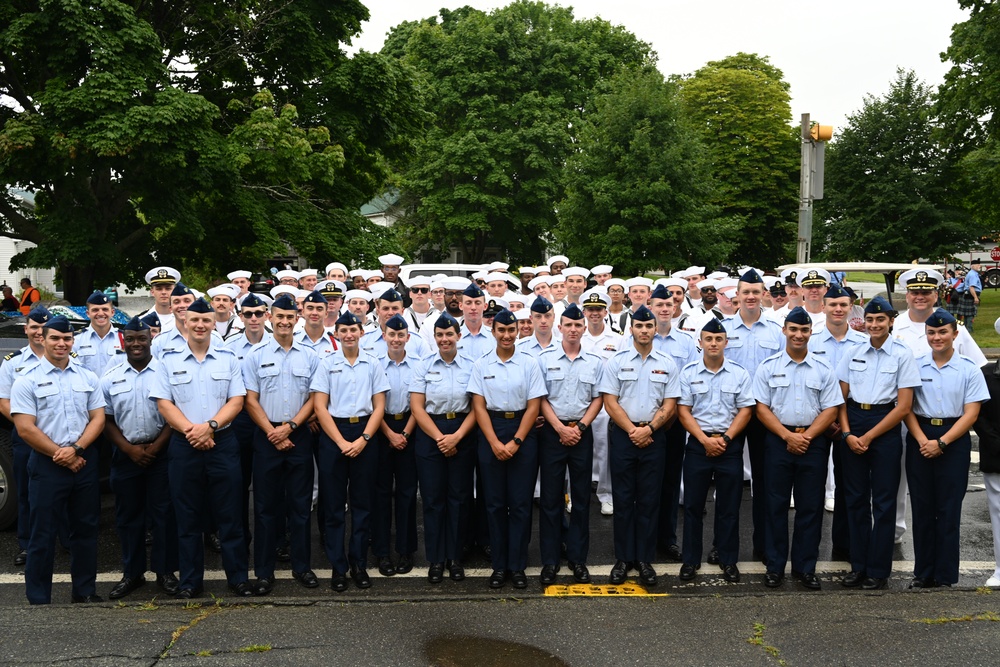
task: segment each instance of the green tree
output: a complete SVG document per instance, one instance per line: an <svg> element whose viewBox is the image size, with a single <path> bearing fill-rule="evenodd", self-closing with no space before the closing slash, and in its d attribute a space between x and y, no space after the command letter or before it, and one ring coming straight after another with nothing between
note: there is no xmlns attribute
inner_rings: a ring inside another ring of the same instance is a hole
<svg viewBox="0 0 1000 667"><path fill-rule="evenodd" d="M676 268L693 263L715 264L725 259L732 247L730 222L716 219L717 208L709 203L715 194L707 155L696 133L684 120L675 84L666 83L657 71L623 72L613 82L609 92L597 98L594 112L587 117L579 135L577 150L569 159L566 170L566 198L560 203L556 237L573 261L588 266L604 262L614 265L616 274L637 275L659 267Z"/></svg>
<svg viewBox="0 0 1000 667"><path fill-rule="evenodd" d="M1000 199L996 195L1000 187L1000 3L980 0L959 0L959 5L970 12L969 20L953 25L951 44L941 59L952 61L952 66L939 89L936 108L941 127L942 142L962 169L964 203L984 232L995 236L1000 233Z"/></svg>
<svg viewBox="0 0 1000 667"><path fill-rule="evenodd" d="M384 236L356 213L361 204L378 192L390 172L389 163L406 155L408 134L422 121L418 97L405 68L390 58L364 53L348 59L341 48L368 15L360 1L263 0L146 2L138 0L0 2L0 142L0 173L4 182L36 193L36 213L26 216L5 193L0 198L0 232L38 244L15 257L12 267L57 265L69 300L79 304L94 287L119 281L135 285L152 261L198 267L216 275L235 265L260 266L267 257L286 253L289 244L313 260L376 255Z"/></svg>
<svg viewBox="0 0 1000 667"><path fill-rule="evenodd" d="M911 71L898 70L888 92L882 97L867 96L861 109L848 117L847 124L828 148L826 163L825 198L817 204L814 246L823 257L842 260L907 262L920 258L940 258L971 242L978 234L965 211L955 203L956 174L944 149L935 139L932 90Z"/></svg>
<svg viewBox="0 0 1000 667"><path fill-rule="evenodd" d="M681 92L686 112L695 124L712 156L713 172L718 184L713 202L719 206L723 217L737 221L736 243L730 261L762 267L778 266L793 256L796 237L796 213L798 201L799 144L790 125L791 115L789 86L784 80L781 70L771 65L767 57L742 53L712 62L681 80Z"/></svg>
<svg viewBox="0 0 1000 667"><path fill-rule="evenodd" d="M593 107L593 97L619 69L652 67L650 48L631 34L600 19L575 20L570 9L521 0L489 14L466 7L453 11L442 10L441 17L398 26L387 41L382 53L400 56L421 73L424 92L435 119L416 146L413 157L400 176L410 207L406 220L408 248L438 247L443 254L451 245L460 248L466 261L480 261L491 246L515 262L542 258L549 234L556 221L555 203L562 198L562 172L582 120Z"/></svg>

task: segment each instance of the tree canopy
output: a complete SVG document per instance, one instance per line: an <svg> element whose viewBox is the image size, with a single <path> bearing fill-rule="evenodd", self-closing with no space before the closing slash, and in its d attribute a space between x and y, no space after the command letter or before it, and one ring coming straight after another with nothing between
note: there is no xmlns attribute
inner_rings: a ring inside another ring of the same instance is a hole
<svg viewBox="0 0 1000 667"><path fill-rule="evenodd" d="M975 240L979 234L966 212L956 204L956 173L942 145L937 140L931 88L917 78L914 72L899 70L887 93L881 97L867 96L861 109L848 117L848 122L827 150L825 198L817 204L814 247L821 251L820 255L841 260L907 262L921 258L938 258Z"/></svg>
<svg viewBox="0 0 1000 667"><path fill-rule="evenodd" d="M224 3L196 0L5 1L0 2L0 115L0 173L4 182L36 193L35 215L25 215L6 194L0 197L0 232L38 244L14 258L14 266L58 266L67 298L79 304L96 284L135 283L152 262L195 265L219 273L235 264L255 268L290 244L310 259L374 256L383 246L382 235L357 214L358 207L378 192L389 174L391 162L406 155L409 136L423 121L419 96L405 67L391 58L365 52L349 59L342 49L369 14L357 0L240 0Z"/></svg>

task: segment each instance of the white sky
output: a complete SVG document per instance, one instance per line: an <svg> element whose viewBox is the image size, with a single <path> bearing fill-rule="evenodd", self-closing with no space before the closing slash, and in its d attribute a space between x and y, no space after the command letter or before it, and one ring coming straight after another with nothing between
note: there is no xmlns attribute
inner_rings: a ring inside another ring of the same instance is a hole
<svg viewBox="0 0 1000 667"><path fill-rule="evenodd" d="M600 17L616 25L622 25L652 47L659 54L659 68L665 75L691 73L708 62L742 51L769 56L771 63L782 70L791 87L793 120L796 125L802 113L811 113L811 120L842 128L848 114L860 108L865 94L884 95L898 68L913 69L920 78L936 87L949 67L939 57L950 44L951 26L968 18L955 0L846 0L824 3L793 0L578 0L554 3L573 7L575 18ZM353 49L380 50L388 29L405 20L415 20L435 15L441 7L457 8L466 4L486 11L510 3L485 0L367 0L371 20L363 24L363 32L354 42Z"/></svg>

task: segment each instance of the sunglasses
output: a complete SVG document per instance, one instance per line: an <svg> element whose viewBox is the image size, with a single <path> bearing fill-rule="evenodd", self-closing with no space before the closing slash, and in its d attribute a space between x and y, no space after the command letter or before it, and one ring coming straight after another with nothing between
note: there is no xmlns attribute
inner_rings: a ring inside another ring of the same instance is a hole
<svg viewBox="0 0 1000 667"><path fill-rule="evenodd" d="M243 310L242 315L247 319L262 318L266 315L267 311L265 310Z"/></svg>
<svg viewBox="0 0 1000 667"><path fill-rule="evenodd" d="M410 288L410 293L422 294L426 294L431 291L429 287L414 287Z"/></svg>

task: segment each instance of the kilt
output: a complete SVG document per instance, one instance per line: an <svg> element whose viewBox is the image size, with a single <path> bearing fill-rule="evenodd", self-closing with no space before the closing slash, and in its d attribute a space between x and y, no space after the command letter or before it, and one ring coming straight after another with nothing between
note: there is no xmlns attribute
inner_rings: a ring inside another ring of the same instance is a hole
<svg viewBox="0 0 1000 667"><path fill-rule="evenodd" d="M951 308L951 312L957 317L969 317L974 318L977 313L978 307L974 300L973 296L968 292L953 293Z"/></svg>

